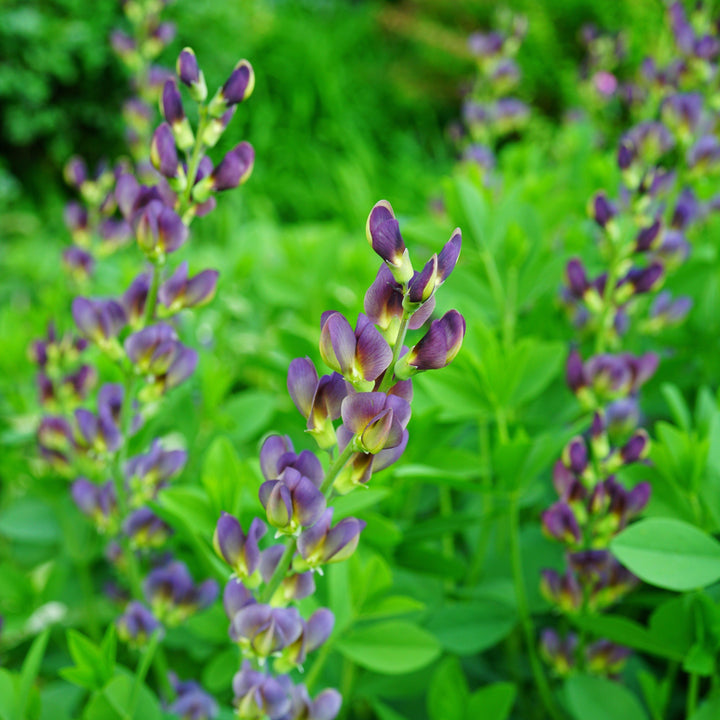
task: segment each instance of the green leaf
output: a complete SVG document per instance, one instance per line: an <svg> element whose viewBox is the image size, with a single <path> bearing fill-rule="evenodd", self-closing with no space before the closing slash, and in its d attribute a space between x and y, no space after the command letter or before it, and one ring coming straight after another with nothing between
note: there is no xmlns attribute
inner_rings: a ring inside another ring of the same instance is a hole
<svg viewBox="0 0 720 720"><path fill-rule="evenodd" d="M0 515L0 534L11 540L24 543L53 544L61 540L61 530L51 508L39 500L31 498L24 498L7 506Z"/></svg>
<svg viewBox="0 0 720 720"><path fill-rule="evenodd" d="M486 720L506 720L510 713L515 702L518 688L512 683L506 682L499 682L484 687L472 694L469 701L465 718L467 720L475 720L479 718Z"/></svg>
<svg viewBox="0 0 720 720"><path fill-rule="evenodd" d="M462 668L458 659L454 657L448 657L439 663L431 679L427 696L427 709L431 720L464 720L469 693L468 687Z"/></svg>
<svg viewBox="0 0 720 720"><path fill-rule="evenodd" d="M14 676L7 670L3 668L0 671L0 720L13 720L16 716L15 708L17 699L16 694L16 684L14 680Z"/></svg>
<svg viewBox="0 0 720 720"><path fill-rule="evenodd" d="M647 720L647 715L641 704L634 694L625 687L615 682L602 678L580 675L576 675L566 680L564 687L565 696L568 708L575 720L607 720L611 718L626 720Z"/></svg>
<svg viewBox="0 0 720 720"><path fill-rule="evenodd" d="M22 666L19 683L18 691L17 714L18 720L24 720L25 718L32 688L39 672L41 663L45 653L50 633L50 628L46 628L42 633L35 638L27 654Z"/></svg>
<svg viewBox="0 0 720 720"><path fill-rule="evenodd" d="M385 674L400 674L412 672L428 665L440 654L440 646L436 638L425 630L409 622L397 620L378 623L353 630L339 641L337 647L343 655L366 669Z"/></svg>
<svg viewBox="0 0 720 720"><path fill-rule="evenodd" d="M684 655L685 649L681 644L668 642L667 638L661 637L636 622L624 617L608 615L587 615L585 616L570 616L571 621L577 627L588 631L599 637L605 638L613 642L619 643L640 651L676 661L681 661Z"/></svg>
<svg viewBox="0 0 720 720"><path fill-rule="evenodd" d="M716 720L720 715L720 692L714 692L698 709L688 720Z"/></svg>
<svg viewBox="0 0 720 720"><path fill-rule="evenodd" d="M237 453L227 437L218 437L211 444L204 458L201 476L201 483L206 489L214 510L214 514L219 516L221 510L236 515L240 508L242 486L242 465Z"/></svg>
<svg viewBox="0 0 720 720"><path fill-rule="evenodd" d="M671 411L675 423L684 431L691 431L692 423L690 411L678 387L668 383L664 383L661 387L661 391Z"/></svg>
<svg viewBox="0 0 720 720"><path fill-rule="evenodd" d="M433 614L428 623L428 629L433 632L445 649L459 655L467 655L474 654L493 646L509 634L516 623L516 614L513 608L499 601L492 599L477 599L463 603L448 603Z"/></svg>
<svg viewBox="0 0 720 720"><path fill-rule="evenodd" d="M720 579L720 543L694 526L679 520L662 518L652 518L635 523L618 535L611 543L611 550L624 565L645 582L666 589L684 591L708 586Z"/></svg>
<svg viewBox="0 0 720 720"><path fill-rule="evenodd" d="M135 677L123 674L116 677L100 692L96 693L86 707L84 720L131 720L129 711L134 701L135 709L132 720L163 720L163 715L158 700L148 688L143 684L139 686L136 698L134 698Z"/></svg>

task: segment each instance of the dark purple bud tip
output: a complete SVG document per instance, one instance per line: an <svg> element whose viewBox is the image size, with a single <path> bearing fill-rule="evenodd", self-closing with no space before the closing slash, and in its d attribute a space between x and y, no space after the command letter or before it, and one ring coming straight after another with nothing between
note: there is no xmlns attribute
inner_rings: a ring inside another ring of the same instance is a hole
<svg viewBox="0 0 720 720"><path fill-rule="evenodd" d="M592 217L600 227L605 228L607 224L617 213L617 207L610 201L605 193L601 191L594 196L592 201L590 213Z"/></svg>
<svg viewBox="0 0 720 720"><path fill-rule="evenodd" d="M466 328L465 320L457 310L450 310L441 319L433 321L428 332L396 365L395 372L399 379L407 379L412 372L433 369L437 369L447 366L455 357L461 348Z"/></svg>
<svg viewBox="0 0 720 720"><path fill-rule="evenodd" d="M182 103L182 99L178 87L173 79L168 79L164 84L161 100L161 106L163 115L166 121L171 125L175 125L182 122L185 118L185 115Z"/></svg>
<svg viewBox="0 0 720 720"><path fill-rule="evenodd" d="M151 142L150 155L151 161L154 167L164 176L168 178L173 178L177 177L179 164L177 151L175 143L175 138L169 124L165 122L159 125L154 134Z"/></svg>
<svg viewBox="0 0 720 720"><path fill-rule="evenodd" d="M585 292L589 287L587 276L581 260L573 257L568 263L566 267L566 274L568 282L568 286L573 296L577 298L582 298Z"/></svg>
<svg viewBox="0 0 720 720"><path fill-rule="evenodd" d="M176 65L176 71L179 78L182 83L189 87L198 82L200 76L200 72L197 60L194 52L191 47L186 47L179 54Z"/></svg>
<svg viewBox="0 0 720 720"><path fill-rule="evenodd" d="M385 200L381 200L374 206L369 215L366 224L366 234L368 240L374 251L387 263L398 283L406 284L413 276L412 266L396 219L390 203Z"/></svg>
<svg viewBox="0 0 720 720"><path fill-rule="evenodd" d="M252 94L255 83L255 78L253 69L251 65L247 60L243 59L238 63L228 79L221 89L220 93L227 106L231 106L242 102Z"/></svg>
<svg viewBox="0 0 720 720"><path fill-rule="evenodd" d="M218 191L232 189L245 182L252 172L255 156L254 148L248 142L242 142L227 153L223 159L213 171L211 175L214 189Z"/></svg>

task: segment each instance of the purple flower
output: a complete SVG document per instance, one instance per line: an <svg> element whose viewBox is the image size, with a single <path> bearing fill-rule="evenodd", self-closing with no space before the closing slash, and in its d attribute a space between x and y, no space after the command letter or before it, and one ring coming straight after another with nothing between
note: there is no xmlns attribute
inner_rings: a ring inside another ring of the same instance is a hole
<svg viewBox="0 0 720 720"><path fill-rule="evenodd" d="M271 435L264 441L260 453L260 464L262 473L266 480L274 480L281 477L286 468L293 468L309 479L319 488L324 477L324 472L320 462L314 453L304 449L299 455L294 452L292 442L288 436Z"/></svg>
<svg viewBox="0 0 720 720"><path fill-rule="evenodd" d="M162 627L150 610L140 603L136 601L131 601L127 606L124 612L116 621L118 635L123 641L135 646L140 646L144 645L149 636Z"/></svg>
<svg viewBox="0 0 720 720"><path fill-rule="evenodd" d="M582 534L575 514L571 508L564 502L557 502L542 513L542 528L544 533L549 537L565 544L571 547L578 545L582 539Z"/></svg>
<svg viewBox="0 0 720 720"><path fill-rule="evenodd" d="M226 107L241 103L249 97L253 92L255 81L254 71L251 65L248 61L243 59L238 62L228 79L219 91Z"/></svg>
<svg viewBox="0 0 720 720"><path fill-rule="evenodd" d="M339 431L340 444L344 447L354 436L355 448L362 453L376 454L386 448L394 448L400 444L411 413L410 404L400 397L379 392L351 393L343 401L341 408L343 423Z"/></svg>
<svg viewBox="0 0 720 720"><path fill-rule="evenodd" d="M116 528L115 524L117 520L117 499L113 482L110 480L103 484L99 485L81 477L74 482L71 488L71 493L73 500L80 511L92 520L100 532L111 532Z"/></svg>
<svg viewBox="0 0 720 720"><path fill-rule="evenodd" d="M213 580L206 581L196 586L193 581L186 566L181 561L171 561L166 565L156 568L149 573L143 584L143 590L155 615L163 620L167 625L176 625L198 610L207 607L213 603L218 593L217 583Z"/></svg>
<svg viewBox="0 0 720 720"><path fill-rule="evenodd" d="M142 548L158 548L163 546L172 532L171 528L148 508L144 507L132 512L125 520L123 524L123 531L130 540L133 547Z"/></svg>
<svg viewBox="0 0 720 720"><path fill-rule="evenodd" d="M298 640L303 632L303 621L296 607L279 608L264 604L256 603L246 605L236 613L231 622L230 633L231 638L245 650L261 658L265 658L280 652Z"/></svg>
<svg viewBox="0 0 720 720"><path fill-rule="evenodd" d="M359 536L366 524L364 521L353 518L346 518L340 521L335 527L331 527L333 508L327 508L318 521L311 527L306 529L299 535L297 544L298 550L307 567L316 568L329 563L340 562L350 557L357 547Z"/></svg>
<svg viewBox="0 0 720 720"><path fill-rule="evenodd" d="M290 709L290 700L284 688L278 680L262 672L252 669L250 664L247 660L243 662L241 670L233 677L233 689L238 717L261 718L266 717L270 720L281 720Z"/></svg>
<svg viewBox="0 0 720 720"><path fill-rule="evenodd" d="M199 307L209 303L213 298L215 294L219 275L218 271L210 269L202 271L192 277L188 278L188 264L185 260L176 270L160 287L158 297L161 303L171 312L176 312L184 308Z"/></svg>
<svg viewBox="0 0 720 720"><path fill-rule="evenodd" d="M277 591L269 601L274 605L285 605L291 602L300 600L313 594L315 590L315 584L312 572L290 572L286 573ZM285 549L284 545L274 545L261 551L259 570L264 583L269 583L277 567Z"/></svg>
<svg viewBox="0 0 720 720"><path fill-rule="evenodd" d="M324 495L312 481L293 468L289 467L284 470L279 479L264 481L259 490L260 500L266 511L268 522L282 533L292 534L302 527L307 527L314 524L326 508L326 500Z"/></svg>
<svg viewBox="0 0 720 720"><path fill-rule="evenodd" d="M213 542L217 554L228 563L236 575L242 579L251 577L258 567L260 560L260 554L258 543L266 531L265 525L258 518L254 518L249 527L247 535L245 535L238 520L230 514L223 512L217 523L214 535Z"/></svg>
<svg viewBox="0 0 720 720"><path fill-rule="evenodd" d="M168 711L178 716L183 720L213 720L217 717L219 710L218 706L214 699L195 681L179 681L172 672L170 678L175 694L175 700L168 706Z"/></svg>
<svg viewBox="0 0 720 720"><path fill-rule="evenodd" d="M366 225L366 233L368 241L374 250L383 260L392 273L398 283L405 284L413 277L413 271L411 261L400 232L399 226L390 203L385 200L380 200L373 208L368 217Z"/></svg>
<svg viewBox="0 0 720 720"><path fill-rule="evenodd" d="M95 342L103 348L108 348L111 341L115 339L125 325L127 320L125 312L121 304L113 300L93 300L82 297L78 297L73 300L72 307L72 313L75 324L81 335Z"/></svg>
<svg viewBox="0 0 720 720"><path fill-rule="evenodd" d="M354 332L344 316L338 312L324 313L320 342L320 353L325 363L333 370L341 374L354 385L363 389L369 389L374 381L387 369L392 359L392 351L387 342L364 314L360 315Z"/></svg>
<svg viewBox="0 0 720 720"><path fill-rule="evenodd" d="M141 249L151 258L162 258L167 254L175 251L185 243L188 237L188 229L178 214L160 200L153 199L134 217L134 228L138 243Z"/></svg>
<svg viewBox="0 0 720 720"><path fill-rule="evenodd" d="M433 321L426 335L405 355L398 362L395 367L395 375L401 379L407 379L416 372L432 369L437 369L447 366L455 357L459 351L464 337L466 327L464 317L455 310L450 310L441 319Z"/></svg>
<svg viewBox="0 0 720 720"><path fill-rule="evenodd" d="M157 128L153 134L150 151L150 158L154 167L164 176L171 179L178 177L178 172L180 168L174 135L170 126L167 122L163 122Z"/></svg>

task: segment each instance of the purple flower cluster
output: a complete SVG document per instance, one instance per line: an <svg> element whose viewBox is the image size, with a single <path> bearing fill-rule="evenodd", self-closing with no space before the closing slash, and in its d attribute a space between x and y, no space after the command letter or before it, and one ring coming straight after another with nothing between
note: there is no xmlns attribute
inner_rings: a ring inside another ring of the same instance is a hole
<svg viewBox="0 0 720 720"><path fill-rule="evenodd" d="M459 134L465 137L462 147L462 159L480 169L485 176L494 169L497 143L502 138L523 128L529 117L529 107L511 94L520 80L520 70L515 58L527 30L527 23L524 17L517 16L510 19L509 26L504 31L478 32L468 37L468 49L476 64L476 77L463 105L462 114L464 129L459 129Z"/></svg>
<svg viewBox="0 0 720 720"><path fill-rule="evenodd" d="M553 480L559 499L542 514L544 534L565 546L565 571L544 570L541 585L544 596L564 614L599 613L636 586L638 580L609 553L609 542L649 503L650 485L643 481L628 489L620 482L624 467L643 461L649 451L649 437L639 425L638 391L657 369L658 357L654 352L638 356L619 351L624 338L633 328L647 335L681 322L692 307L689 298L673 298L669 292L656 293L667 277L691 252L686 233L708 212L696 195L693 182L720 160L719 145L714 136L714 114L708 111L703 91L688 91L704 72L713 74L718 51L715 28L707 24L708 34L698 34L699 22L689 23L680 3L673 3L668 14L678 56L664 70L648 59L643 66L645 85L640 85L646 104L656 106L620 137L616 158L623 186L615 199L602 190L593 197L588 210L599 231L600 250L606 266L593 277L579 257L568 261L562 299L578 331L594 341L594 353L584 359L576 349L569 354L566 371L567 383L585 411L592 411L592 422L585 436L572 439L554 469ZM590 647L571 635L563 639L551 630L542 637L542 653L560 675L574 668L611 676L617 673L628 651L603 640ZM599 36L592 35L592 47L604 47Z"/></svg>
<svg viewBox="0 0 720 720"><path fill-rule="evenodd" d="M459 351L466 327L462 316L453 310L433 322L423 337L411 349L403 345L407 329L418 329L430 318L435 306L435 293L455 267L461 248L460 230L456 230L439 254L431 256L421 271L415 271L390 203L381 200L372 210L367 221L367 240L384 262L365 297L365 311L353 326L340 312L325 312L321 319L319 352L331 373L320 375L310 357L293 359L286 378L289 393L319 449L328 453L327 465L311 450L296 452L289 436L272 435L265 440L260 451L260 465L264 479L258 494L277 543L260 547L268 533L266 523L255 517L245 532L237 518L224 512L218 521L214 537L215 550L234 572L224 591L224 607L230 623L229 637L239 646L244 662L233 682L238 718L268 717L272 720L331 720L339 713L341 698L335 690L326 690L311 701L304 685L294 685L286 673L302 665L308 653L325 643L335 621L330 611L320 607L306 621L292 603L311 595L315 589L314 572L321 573L324 566L347 559L355 551L365 522L348 516L333 525L332 499L370 481L372 475L397 461L407 445L413 374L447 365Z"/></svg>
<svg viewBox="0 0 720 720"><path fill-rule="evenodd" d="M161 107L165 120L147 142L153 167L134 170L125 162L114 172L104 169L91 180L81 159L72 159L65 170L69 181L79 190L85 204L71 204L66 213L76 244L64 258L77 272L93 268L92 249L102 256L119 245L118 239L134 238L147 264L123 293L113 297L75 297L71 312L78 336L59 336L51 325L47 337L34 343L29 353L40 369L38 379L42 404L50 411L37 428L42 456L57 470L74 479L71 494L78 508L108 540L108 556L127 587L114 594L126 604L116 623L120 638L139 648L164 626L174 626L213 603L219 591L214 579L195 584L188 568L165 550L173 530L150 506L158 500L158 493L182 471L188 457L183 450L168 448L156 438L148 450L127 458L133 437L164 395L189 379L196 367L199 354L180 339L176 315L212 301L219 273L211 268L191 275L187 261L166 272L169 258L189 240L189 223L216 207L215 193L244 183L251 171L255 152L247 142L240 143L215 166L206 153L221 138L238 104L250 95L254 81L252 66L243 59L208 103L204 77L191 50L186 48L177 60L177 78L198 105L199 125L194 130L185 114L177 80L168 73L162 73ZM128 2L125 9L142 28L151 50L122 34L114 35L114 45L130 64L151 58L170 37L169 27L157 23L156 11ZM213 718L218 710L195 686L176 682L173 711L187 718ZM122 377L122 383L105 383L93 394L99 372L90 362L81 363L81 354L103 353ZM105 228L112 241L93 248L91 237L95 231L103 238ZM271 552L263 561L264 573L271 573L279 558ZM313 642L294 635L298 658ZM138 99L133 106L137 116L151 117Z"/></svg>

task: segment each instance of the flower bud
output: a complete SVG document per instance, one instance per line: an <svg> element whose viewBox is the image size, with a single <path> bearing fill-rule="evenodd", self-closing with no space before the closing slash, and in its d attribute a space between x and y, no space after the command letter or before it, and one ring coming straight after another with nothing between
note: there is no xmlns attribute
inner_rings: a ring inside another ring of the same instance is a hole
<svg viewBox="0 0 720 720"><path fill-rule="evenodd" d="M175 178L178 176L179 164L175 140L171 127L166 121L159 125L155 131L151 142L150 157L153 165L161 174L167 178Z"/></svg>
<svg viewBox="0 0 720 720"><path fill-rule="evenodd" d="M264 525L258 518L254 518L250 525L247 535L245 535L238 520L230 514L223 512L217 523L214 535L213 542L216 553L230 566L235 574L241 579L246 579L253 575L258 567L260 559L260 554L258 543L267 530Z"/></svg>
<svg viewBox="0 0 720 720"><path fill-rule="evenodd" d="M207 96L207 87L205 81L204 75L200 69L194 52L192 48L186 47L179 54L176 65L176 72L181 82L187 86L190 90L191 97L197 102L204 102Z"/></svg>
<svg viewBox="0 0 720 720"><path fill-rule="evenodd" d="M208 110L211 117L221 117L229 107L241 103L251 95L255 84L255 78L253 68L247 60L241 60L236 66L226 82L218 91L208 106Z"/></svg>
<svg viewBox="0 0 720 720"><path fill-rule="evenodd" d="M428 332L413 348L396 363L394 370L397 377L402 380L407 379L416 372L431 369L437 369L447 366L455 357L459 351L464 337L466 325L463 316L455 310L450 310L441 319L433 321Z"/></svg>
<svg viewBox="0 0 720 720"><path fill-rule="evenodd" d="M323 513L320 518L313 526L306 529L299 535L297 546L303 562L296 562L295 567L316 568L324 564L342 561L350 557L357 547L359 536L366 524L364 521L353 518L346 518L340 521L335 527L331 527L333 508L328 508Z"/></svg>
<svg viewBox="0 0 720 720"><path fill-rule="evenodd" d="M170 125L178 147L182 150L188 150L193 146L195 141L191 127L183 108L181 95L174 80L169 78L165 83L161 98L161 108L163 116Z"/></svg>
<svg viewBox="0 0 720 720"><path fill-rule="evenodd" d="M412 279L413 271L410 259L399 229L399 225L389 202L381 199L373 208L368 217L366 225L366 233L368 241L374 250L383 260L391 271L397 282L404 285Z"/></svg>
<svg viewBox="0 0 720 720"><path fill-rule="evenodd" d="M116 623L118 634L121 640L135 647L142 647L153 633L161 627L161 625L150 610L140 603L136 601L131 601L127 606L124 613L117 619Z"/></svg>

